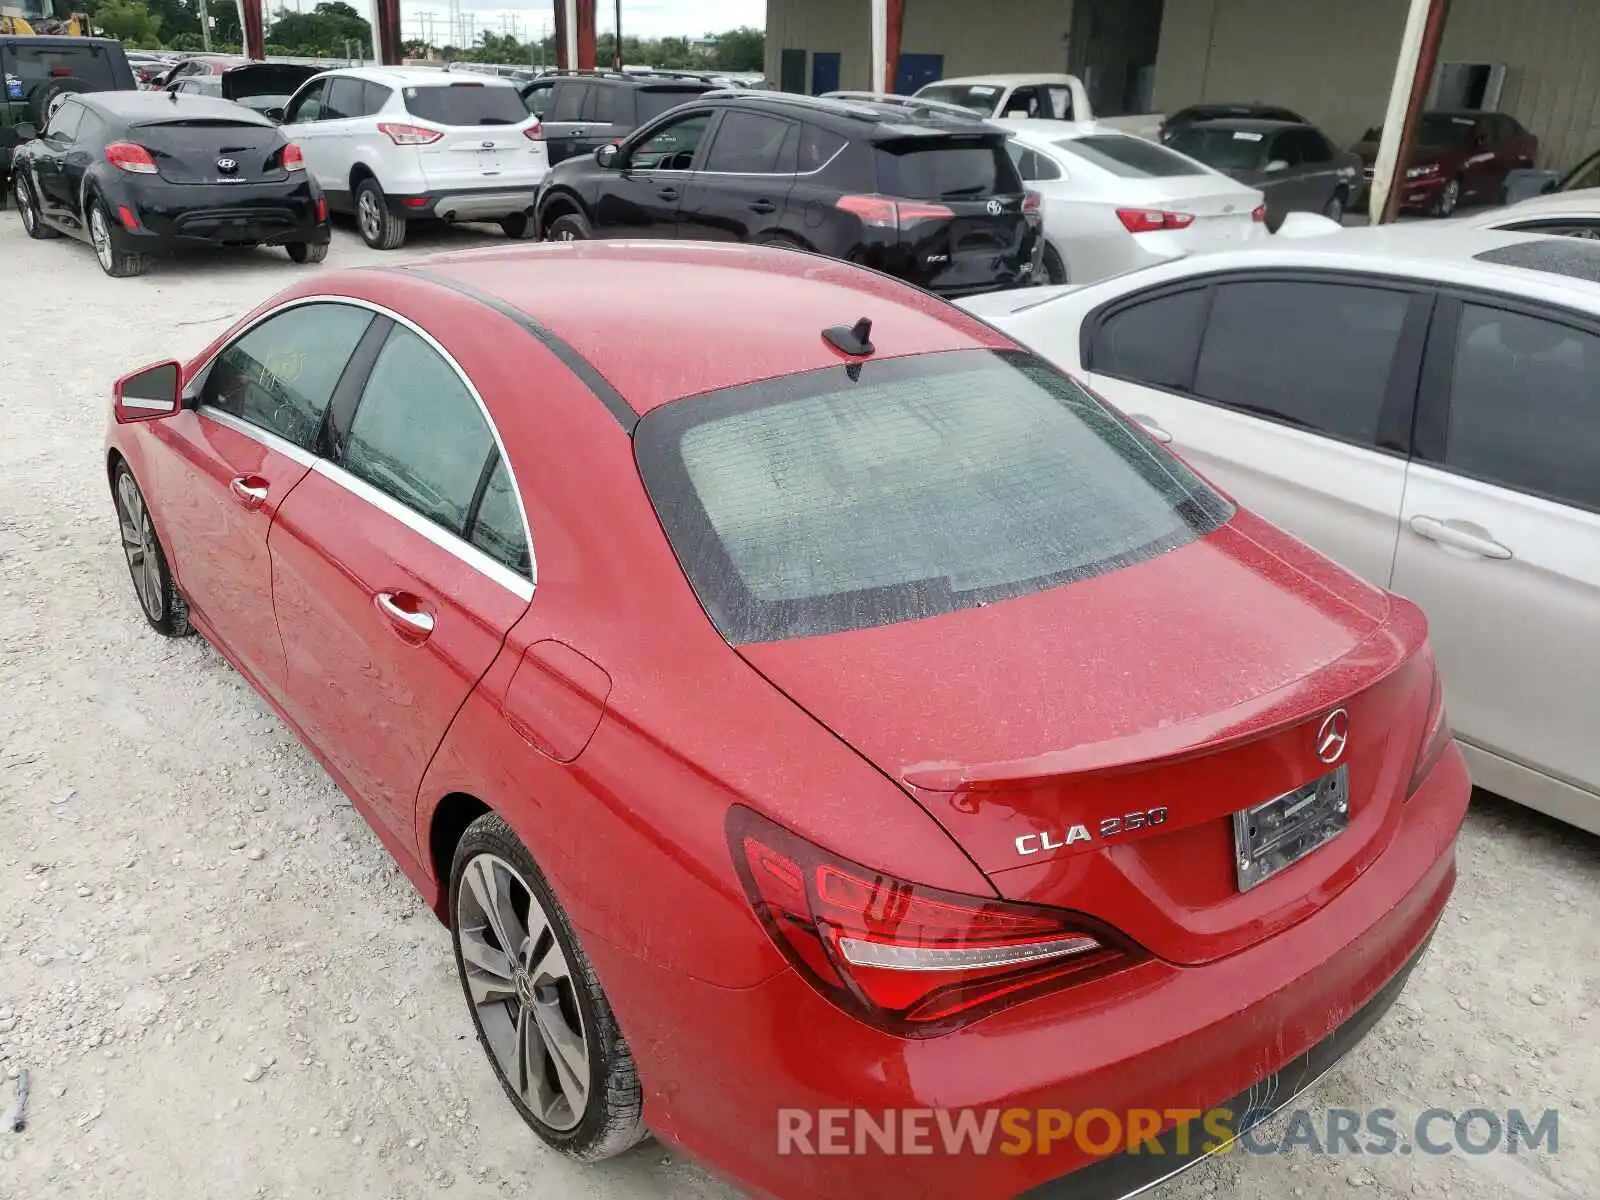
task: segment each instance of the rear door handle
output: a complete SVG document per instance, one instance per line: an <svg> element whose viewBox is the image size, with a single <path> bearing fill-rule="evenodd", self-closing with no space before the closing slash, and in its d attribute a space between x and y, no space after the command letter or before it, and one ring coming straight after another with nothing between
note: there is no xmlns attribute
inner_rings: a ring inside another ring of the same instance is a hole
<svg viewBox="0 0 1600 1200"><path fill-rule="evenodd" d="M1168 444L1173 441L1173 436L1151 417L1141 414L1130 414L1133 420L1141 426L1152 438L1161 443Z"/></svg>
<svg viewBox="0 0 1600 1200"><path fill-rule="evenodd" d="M407 593L379 592L376 597L377 605L384 615L403 632L425 638L433 632L435 625L435 618L422 608L420 599Z"/></svg>
<svg viewBox="0 0 1600 1200"><path fill-rule="evenodd" d="M769 214L775 211L777 206L772 202L767 200L759 200L750 203L749 208L753 211L759 214Z"/></svg>
<svg viewBox="0 0 1600 1200"><path fill-rule="evenodd" d="M678 199L680 194L676 188L668 187L658 190L658 197L665 201L674 201Z"/></svg>
<svg viewBox="0 0 1600 1200"><path fill-rule="evenodd" d="M257 476L242 476L231 479L229 487L232 494L238 502L246 508L252 510L259 509L265 502L268 496L268 485L266 481Z"/></svg>
<svg viewBox="0 0 1600 1200"><path fill-rule="evenodd" d="M1414 533L1447 547L1489 559L1505 560L1512 558L1512 550L1496 541L1486 533L1479 534L1430 516L1420 515L1410 518L1409 525Z"/></svg>

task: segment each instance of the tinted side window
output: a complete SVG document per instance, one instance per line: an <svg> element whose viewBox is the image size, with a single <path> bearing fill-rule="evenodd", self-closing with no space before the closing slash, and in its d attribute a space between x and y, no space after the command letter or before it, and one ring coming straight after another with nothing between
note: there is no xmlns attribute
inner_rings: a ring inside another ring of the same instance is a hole
<svg viewBox="0 0 1600 1200"><path fill-rule="evenodd" d="M1207 312L1207 289L1201 288L1164 296L1119 311L1101 324L1092 343L1090 368L1094 372L1162 388L1184 390L1188 388Z"/></svg>
<svg viewBox="0 0 1600 1200"><path fill-rule="evenodd" d="M1001 115L1009 117L1016 116L1032 118L1048 116L1048 112L1041 111L1039 90L1032 86L1024 86L1015 88L1005 102L1005 112Z"/></svg>
<svg viewBox="0 0 1600 1200"><path fill-rule="evenodd" d="M1409 294L1374 287L1338 283L1262 281L1217 286L1192 390L1204 398L1362 445L1374 445L1392 364L1410 302Z"/></svg>
<svg viewBox="0 0 1600 1200"><path fill-rule="evenodd" d="M1464 304L1457 340L1445 458L1447 465L1513 488L1600 510L1600 404L1593 381L1600 376L1600 337L1555 322L1472 304Z"/></svg>
<svg viewBox="0 0 1600 1200"><path fill-rule="evenodd" d="M202 400L311 452L315 450L325 411L349 357L373 318L368 310L340 304L320 303L295 307L256 326L219 354L204 383Z"/></svg>
<svg viewBox="0 0 1600 1200"><path fill-rule="evenodd" d="M470 534L470 542L497 561L525 578L531 572L531 559L525 533L521 508L504 461L497 456L495 467L488 480Z"/></svg>
<svg viewBox="0 0 1600 1200"><path fill-rule="evenodd" d="M363 82L353 77L336 77L330 82L327 101L323 119L342 119L356 117L363 114Z"/></svg>
<svg viewBox="0 0 1600 1200"><path fill-rule="evenodd" d="M807 173L819 170L830 162L848 143L846 138L830 131L807 123L802 125L798 149L797 171Z"/></svg>
<svg viewBox="0 0 1600 1200"><path fill-rule="evenodd" d="M392 330L376 360L351 423L341 466L412 509L457 535L463 534L477 485L494 440L474 398L450 364L410 330L397 326Z"/></svg>
<svg viewBox="0 0 1600 1200"><path fill-rule="evenodd" d="M72 143L76 137L85 112L80 104L68 102L62 104L50 119L44 133L45 137L65 143Z"/></svg>
<svg viewBox="0 0 1600 1200"><path fill-rule="evenodd" d="M392 94L392 89L382 84L369 81L365 81L362 86L363 90L362 112L366 115L373 115L382 110Z"/></svg>
<svg viewBox="0 0 1600 1200"><path fill-rule="evenodd" d="M625 87L597 85L589 89L589 113L586 119L606 124L633 126L633 92Z"/></svg>
<svg viewBox="0 0 1600 1200"><path fill-rule="evenodd" d="M790 122L764 115L733 110L725 113L702 169L712 172L756 174L771 174L778 170L785 143L792 126Z"/></svg>
<svg viewBox="0 0 1600 1200"><path fill-rule="evenodd" d="M1281 160L1291 167L1297 166L1302 162L1301 153L1301 145L1292 132L1283 132L1273 138L1266 156L1268 161Z"/></svg>
<svg viewBox="0 0 1600 1200"><path fill-rule="evenodd" d="M539 84L531 87L523 93L524 103L529 112L542 120L547 119L550 107L553 85L549 84Z"/></svg>
<svg viewBox="0 0 1600 1200"><path fill-rule="evenodd" d="M1301 161L1310 164L1325 163L1332 159L1332 149L1321 134L1312 130L1300 130L1294 135L1301 149Z"/></svg>
<svg viewBox="0 0 1600 1200"><path fill-rule="evenodd" d="M689 117L671 121L633 149L630 155L630 166L641 170L690 170L709 124L712 114L700 113Z"/></svg>
<svg viewBox="0 0 1600 1200"><path fill-rule="evenodd" d="M1063 172L1054 162L1033 150L1025 148L1015 141L1008 141L1007 150L1018 170L1021 179L1025 182L1056 180L1062 178Z"/></svg>
<svg viewBox="0 0 1600 1200"><path fill-rule="evenodd" d="M547 119L554 122L575 122L581 119L585 101L589 88L587 84L576 82L563 82L555 85L552 94L551 109Z"/></svg>

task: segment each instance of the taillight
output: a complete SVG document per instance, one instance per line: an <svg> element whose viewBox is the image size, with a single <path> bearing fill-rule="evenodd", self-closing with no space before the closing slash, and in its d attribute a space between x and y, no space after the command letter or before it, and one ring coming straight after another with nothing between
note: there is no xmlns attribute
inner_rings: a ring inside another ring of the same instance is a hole
<svg viewBox="0 0 1600 1200"><path fill-rule="evenodd" d="M537 122L523 131L524 137L531 141L544 141L545 139L542 123Z"/></svg>
<svg viewBox="0 0 1600 1200"><path fill-rule="evenodd" d="M441 131L403 123L381 122L378 126L379 130L390 138L395 145L421 145L430 144L441 139L443 135Z"/></svg>
<svg viewBox="0 0 1600 1200"><path fill-rule="evenodd" d="M125 172L139 174L156 174L158 169L150 152L142 146L135 143L118 141L108 144L104 152L105 159L111 165Z"/></svg>
<svg viewBox="0 0 1600 1200"><path fill-rule="evenodd" d="M1252 210L1251 218L1254 223L1264 223L1266 219L1266 205L1263 203Z"/></svg>
<svg viewBox="0 0 1600 1200"><path fill-rule="evenodd" d="M1408 799L1420 788L1449 747L1453 736L1450 729L1443 701L1442 682L1435 664L1432 669L1428 714L1419 751L1408 786L1407 795Z"/></svg>
<svg viewBox="0 0 1600 1200"><path fill-rule="evenodd" d="M290 172L304 170L305 163L302 151L297 144L290 142L284 146L281 156L281 162L284 170Z"/></svg>
<svg viewBox="0 0 1600 1200"><path fill-rule="evenodd" d="M1027 217L1039 219L1042 212L1042 198L1037 192L1025 191L1021 209L1022 213Z"/></svg>
<svg viewBox="0 0 1600 1200"><path fill-rule="evenodd" d="M328 207L325 195L318 194L316 205L316 219L318 223L325 223L328 219Z"/></svg>
<svg viewBox="0 0 1600 1200"><path fill-rule="evenodd" d="M1130 208L1119 208L1116 213L1120 221L1130 233L1140 233L1182 229L1188 227L1195 219L1193 214L1158 210Z"/></svg>
<svg viewBox="0 0 1600 1200"><path fill-rule="evenodd" d="M734 808L728 820L729 841L738 874L764 928L792 965L831 1001L861 1019L904 1036L933 1035L1044 991L1087 980L1131 964L1141 953L1117 933L1080 914L948 892L904 881L829 853L747 809Z"/></svg>
<svg viewBox="0 0 1600 1200"><path fill-rule="evenodd" d="M866 226L875 228L898 229L922 220L950 220L955 215L948 206L938 204L898 199L877 195L844 194L837 198L835 205L839 210L858 216Z"/></svg>

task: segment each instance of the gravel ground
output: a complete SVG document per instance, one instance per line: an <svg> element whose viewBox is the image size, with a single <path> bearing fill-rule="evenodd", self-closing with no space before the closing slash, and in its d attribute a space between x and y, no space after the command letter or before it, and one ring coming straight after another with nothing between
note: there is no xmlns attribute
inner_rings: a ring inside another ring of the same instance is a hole
<svg viewBox="0 0 1600 1200"><path fill-rule="evenodd" d="M302 273L273 251L162 263L138 281L105 280L86 246L28 240L10 208L0 215L6 346L0 365L0 894L0 1112L20 1067L32 1072L31 1124L20 1136L0 1129L0 1200L63 1196L411 1198L449 1196L734 1198L736 1193L653 1141L610 1164L579 1169L548 1152L516 1121L474 1044L443 929L428 915L350 804L258 698L200 638L169 643L145 628L120 557L101 459L101 438L112 378L143 361L191 355L237 315ZM1159 1199L1441 1195L1479 1198L1600 1197L1600 858L1595 840L1480 795L1461 841L1461 883L1439 934L1399 1006L1310 1100L1316 1105L1395 1108L1404 1124L1426 1108L1560 1110L1560 1155L1223 1156L1153 1194ZM418 240L402 254L430 253L491 241L491 235L452 230ZM337 234L330 266L377 260L347 231Z"/></svg>

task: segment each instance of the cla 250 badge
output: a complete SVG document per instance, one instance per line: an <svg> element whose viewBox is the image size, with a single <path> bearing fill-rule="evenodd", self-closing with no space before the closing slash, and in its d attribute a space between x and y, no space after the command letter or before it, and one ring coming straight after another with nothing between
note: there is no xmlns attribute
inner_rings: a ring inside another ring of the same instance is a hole
<svg viewBox="0 0 1600 1200"><path fill-rule="evenodd" d="M1087 825L1077 824L1062 831L1047 831L1022 835L1015 840L1017 854L1024 856L1065 848L1077 843L1110 838L1164 824L1168 817L1168 810L1165 806L1142 811L1104 818L1100 821L1097 832L1092 834Z"/></svg>

